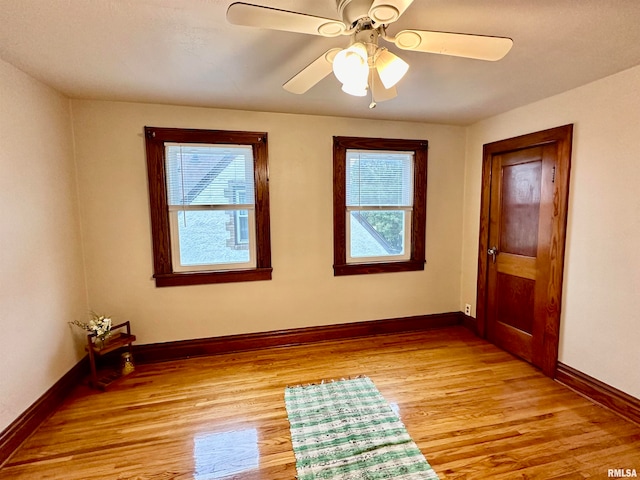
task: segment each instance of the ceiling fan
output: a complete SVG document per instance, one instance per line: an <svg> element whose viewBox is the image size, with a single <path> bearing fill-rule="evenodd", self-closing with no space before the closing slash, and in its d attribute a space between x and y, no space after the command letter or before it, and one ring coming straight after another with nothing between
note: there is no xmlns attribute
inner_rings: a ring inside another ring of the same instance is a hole
<svg viewBox="0 0 640 480"><path fill-rule="evenodd" d="M379 38L394 44L401 49L492 61L501 60L509 51L513 44L511 38L420 30L403 30L393 36L387 33L388 26L399 18L414 0L336 0L337 12L342 21L241 2L232 3L227 10L227 19L231 24L330 37L345 35L351 36L350 44L346 49L332 48L325 52L285 83L282 88L292 93L303 94L333 71L342 85L343 91L352 95L365 96L369 90L372 98L370 108L375 107L376 103L394 98L397 94L395 86L408 70L409 65L386 48L379 46Z"/></svg>

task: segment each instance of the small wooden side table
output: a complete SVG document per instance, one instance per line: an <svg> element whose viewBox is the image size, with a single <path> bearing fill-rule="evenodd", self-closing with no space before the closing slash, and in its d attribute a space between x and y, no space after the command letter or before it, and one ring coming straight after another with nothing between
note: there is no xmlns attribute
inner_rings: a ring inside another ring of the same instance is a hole
<svg viewBox="0 0 640 480"><path fill-rule="evenodd" d="M97 364L97 360L101 357L122 347L128 347L129 352L132 356L132 344L136 340L136 336L131 333L130 326L130 322L127 321L120 324L113 326L111 330L113 333L101 344L95 332L87 335L88 345L84 348L88 352L91 370L90 387L103 390L111 383L115 380L120 377L120 373L116 370L99 375Z"/></svg>

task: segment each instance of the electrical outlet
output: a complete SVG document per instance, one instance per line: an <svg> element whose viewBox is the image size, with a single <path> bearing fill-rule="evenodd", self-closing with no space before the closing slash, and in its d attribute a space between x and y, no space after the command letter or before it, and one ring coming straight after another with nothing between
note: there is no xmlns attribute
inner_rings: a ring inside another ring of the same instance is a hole
<svg viewBox="0 0 640 480"><path fill-rule="evenodd" d="M465 304L465 308L464 313L466 316L471 316L471 305L469 304Z"/></svg>

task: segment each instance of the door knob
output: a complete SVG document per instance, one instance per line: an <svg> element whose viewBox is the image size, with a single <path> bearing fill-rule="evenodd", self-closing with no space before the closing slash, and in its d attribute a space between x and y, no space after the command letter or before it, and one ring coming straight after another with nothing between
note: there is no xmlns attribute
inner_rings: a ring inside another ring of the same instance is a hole
<svg viewBox="0 0 640 480"><path fill-rule="evenodd" d="M492 256L492 260L494 264L496 261L496 257L499 252L497 246L492 246L494 247L489 248L487 252L488 254Z"/></svg>

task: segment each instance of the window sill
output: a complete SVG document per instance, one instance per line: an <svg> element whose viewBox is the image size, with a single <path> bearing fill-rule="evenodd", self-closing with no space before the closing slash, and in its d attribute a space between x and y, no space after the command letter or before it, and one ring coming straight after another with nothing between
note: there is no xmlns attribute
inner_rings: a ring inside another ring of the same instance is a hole
<svg viewBox="0 0 640 480"><path fill-rule="evenodd" d="M246 270L205 271L203 272L188 272L161 274L154 275L156 287L164 287L224 283L271 280L273 268L261 268Z"/></svg>
<svg viewBox="0 0 640 480"><path fill-rule="evenodd" d="M401 262L391 262L352 264L346 264L334 265L334 276L386 273L424 270L426 261L403 261Z"/></svg>

